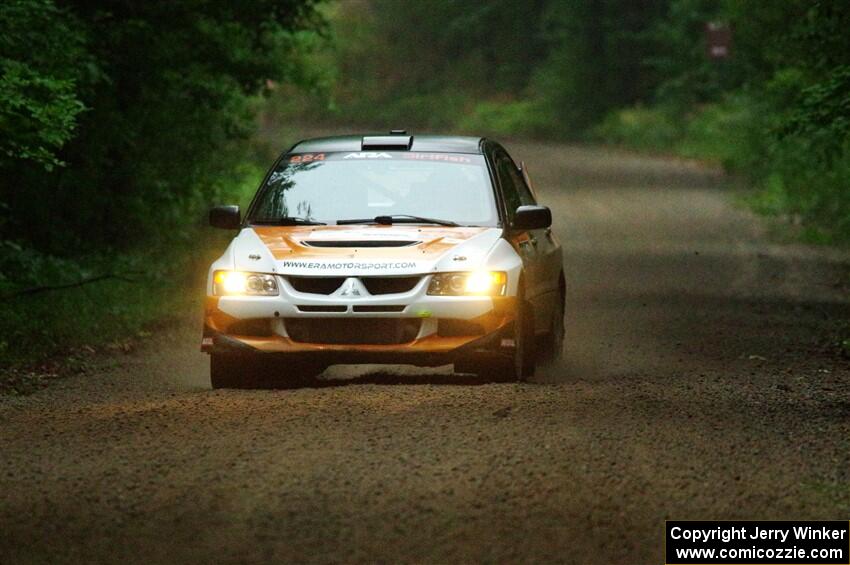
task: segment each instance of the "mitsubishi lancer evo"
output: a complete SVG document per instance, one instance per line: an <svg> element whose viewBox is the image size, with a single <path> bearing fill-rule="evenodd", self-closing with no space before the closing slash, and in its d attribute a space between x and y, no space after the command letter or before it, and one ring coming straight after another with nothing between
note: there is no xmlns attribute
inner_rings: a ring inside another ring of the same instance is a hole
<svg viewBox="0 0 850 565"><path fill-rule="evenodd" d="M389 134L330 137L301 141L281 156L267 174L243 218L238 206L216 206L208 217L213 227L238 231L222 256L210 266L206 291L202 350L211 356L210 375L213 389L255 387L259 375L297 383L316 376L331 364L408 364L422 366L454 365L455 372L479 374L485 378L523 380L533 375L537 363L557 359L563 350L565 286L561 247L552 230L551 210L539 204L524 166L518 166L501 145L485 138L449 136L413 136L397 129Z"/></svg>

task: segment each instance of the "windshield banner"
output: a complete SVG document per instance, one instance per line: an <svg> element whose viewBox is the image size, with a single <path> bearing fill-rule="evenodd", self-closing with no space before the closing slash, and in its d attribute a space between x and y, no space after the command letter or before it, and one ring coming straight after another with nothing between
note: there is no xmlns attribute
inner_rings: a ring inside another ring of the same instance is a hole
<svg viewBox="0 0 850 565"><path fill-rule="evenodd" d="M361 151L357 152L308 153L289 155L286 161L293 164L299 164L326 161L330 160L351 161L378 160L426 161L456 164L482 164L482 160L478 156L454 153L430 153L402 151Z"/></svg>

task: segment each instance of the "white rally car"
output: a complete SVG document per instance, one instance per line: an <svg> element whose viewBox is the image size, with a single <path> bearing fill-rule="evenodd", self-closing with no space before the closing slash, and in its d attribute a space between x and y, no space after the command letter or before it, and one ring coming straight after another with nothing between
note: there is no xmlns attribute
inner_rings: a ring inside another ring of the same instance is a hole
<svg viewBox="0 0 850 565"><path fill-rule="evenodd" d="M211 265L208 278L202 350L211 355L211 383L214 388L256 386L259 376L297 381L317 374L333 363L383 363L433 366L453 363L457 372L520 380L533 375L538 358L560 356L564 337L565 280L560 246L551 229L551 211L537 202L527 175L498 143L484 138L410 135L400 130L386 135L347 136L304 140L282 155L268 173L243 219L237 206L219 206L210 211L212 226L239 231L223 255Z"/></svg>

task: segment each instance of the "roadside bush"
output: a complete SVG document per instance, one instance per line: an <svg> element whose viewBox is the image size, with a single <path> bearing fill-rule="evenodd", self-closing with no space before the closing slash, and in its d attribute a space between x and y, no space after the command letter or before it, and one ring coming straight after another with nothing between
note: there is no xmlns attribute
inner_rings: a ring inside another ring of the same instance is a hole
<svg viewBox="0 0 850 565"><path fill-rule="evenodd" d="M755 166L761 157L765 126L758 114L758 105L745 93L736 93L727 96L717 103L703 105L693 110L683 118L683 130L680 138L675 145L675 152L684 157L710 160L721 164L730 171L741 171Z"/></svg>
<svg viewBox="0 0 850 565"><path fill-rule="evenodd" d="M0 239L0 366L10 368L49 356L72 354L78 348L118 342L139 333L152 324L185 319L186 313L194 311L200 316L200 303L206 268L226 244L227 234L217 230L199 229L205 224L206 206L198 204L190 217L184 218L179 228L150 237L147 245L130 249L95 248L76 257L63 257L46 253L25 243ZM247 205L265 171L257 165L243 164L234 172L239 181L223 183L219 186L216 201ZM30 294L25 292L42 287L56 287Z"/></svg>
<svg viewBox="0 0 850 565"><path fill-rule="evenodd" d="M639 150L662 151L673 150L676 144L682 137L685 129L682 123L673 118L672 114L659 108L649 108L640 106L613 111L608 114L601 123L592 129L590 134L592 138L606 142Z"/></svg>
<svg viewBox="0 0 850 565"><path fill-rule="evenodd" d="M754 165L760 158L758 152L764 138L764 125L758 115L758 108L749 95L740 93L727 96L719 102L700 105L683 114L677 113L673 108L662 106L649 107L639 106L615 111L608 114L601 124L591 130L592 137L597 140L643 151L658 151L669 152L683 157L709 160L723 165L730 170L740 170Z"/></svg>
<svg viewBox="0 0 850 565"><path fill-rule="evenodd" d="M771 157L771 173L758 183L758 189L751 201L757 211L772 215L790 216L803 227L801 234L804 240L814 243L850 243L850 171L850 144L845 145L844 149L827 164L812 161L805 143L799 139L776 147Z"/></svg>
<svg viewBox="0 0 850 565"><path fill-rule="evenodd" d="M341 122L356 126L377 127L383 129L401 128L438 131L451 128L468 102L466 97L459 93L447 91L443 92L413 94L384 100L377 105L367 99L355 98L340 102L340 106L334 117Z"/></svg>
<svg viewBox="0 0 850 565"><path fill-rule="evenodd" d="M486 101L477 103L471 111L461 115L460 119L456 123L456 129L466 133L502 136L537 136L551 134L551 120L547 119L545 111L538 102L533 100L503 101Z"/></svg>

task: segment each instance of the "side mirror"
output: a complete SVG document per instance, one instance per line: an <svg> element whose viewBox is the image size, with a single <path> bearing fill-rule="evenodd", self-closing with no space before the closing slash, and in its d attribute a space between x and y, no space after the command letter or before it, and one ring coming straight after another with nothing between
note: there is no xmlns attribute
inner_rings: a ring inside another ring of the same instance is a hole
<svg viewBox="0 0 850 565"><path fill-rule="evenodd" d="M546 206L532 205L524 205L517 208L511 228L518 230L527 230L542 229L550 227L552 223L552 218L550 209Z"/></svg>
<svg viewBox="0 0 850 565"><path fill-rule="evenodd" d="M217 206L212 208L209 213L209 223L212 227L224 229L238 229L241 224L241 216L239 206L235 205L226 205L222 206Z"/></svg>

